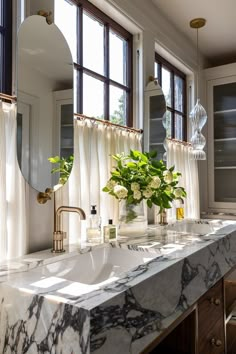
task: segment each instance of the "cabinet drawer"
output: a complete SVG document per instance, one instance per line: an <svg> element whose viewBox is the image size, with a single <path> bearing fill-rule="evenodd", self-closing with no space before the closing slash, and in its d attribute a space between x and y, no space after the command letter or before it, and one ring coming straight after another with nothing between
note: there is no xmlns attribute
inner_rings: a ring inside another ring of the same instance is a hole
<svg viewBox="0 0 236 354"><path fill-rule="evenodd" d="M199 300L198 305L198 319L199 323L201 323L204 327L208 330L214 325L219 318L223 318L224 305L223 300L223 285L222 281L219 281L215 286L208 290L208 292ZM200 330L201 333L201 327L199 330Z"/></svg>
<svg viewBox="0 0 236 354"><path fill-rule="evenodd" d="M225 354L225 349L224 330L224 326L223 317L222 319L220 318L215 324L212 328L205 328L204 323L203 324L199 324L199 334L198 349L198 353L201 354Z"/></svg>

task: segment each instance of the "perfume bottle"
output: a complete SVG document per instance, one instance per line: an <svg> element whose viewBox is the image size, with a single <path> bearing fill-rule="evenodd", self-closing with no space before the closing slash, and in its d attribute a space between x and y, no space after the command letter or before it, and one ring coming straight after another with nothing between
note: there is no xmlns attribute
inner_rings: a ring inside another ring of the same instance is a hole
<svg viewBox="0 0 236 354"><path fill-rule="evenodd" d="M91 205L91 212L88 221L88 226L86 231L87 235L87 240L88 242L97 243L101 243L101 219L99 215L97 214L96 205Z"/></svg>
<svg viewBox="0 0 236 354"><path fill-rule="evenodd" d="M115 225L113 225L113 223L112 219L109 219L108 223L109 224L103 227L104 242L108 242L116 240L117 234L117 229Z"/></svg>

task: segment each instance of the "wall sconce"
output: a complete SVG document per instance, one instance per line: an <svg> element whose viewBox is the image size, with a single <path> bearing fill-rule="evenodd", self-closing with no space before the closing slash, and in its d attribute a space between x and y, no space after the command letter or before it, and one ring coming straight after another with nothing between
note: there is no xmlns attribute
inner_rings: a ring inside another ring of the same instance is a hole
<svg viewBox="0 0 236 354"><path fill-rule="evenodd" d="M206 140L201 131L207 120L207 116L206 112L204 108L200 103L199 94L199 81L198 83L199 77L199 61L198 38L198 30L204 26L205 26L206 20L203 18L197 18L190 21L190 27L196 29L197 31L197 86L196 84L197 90L197 100L196 104L190 113L190 121L192 128L193 135L190 140L193 148L193 158L196 160L206 160L206 154L203 149L205 148Z"/></svg>

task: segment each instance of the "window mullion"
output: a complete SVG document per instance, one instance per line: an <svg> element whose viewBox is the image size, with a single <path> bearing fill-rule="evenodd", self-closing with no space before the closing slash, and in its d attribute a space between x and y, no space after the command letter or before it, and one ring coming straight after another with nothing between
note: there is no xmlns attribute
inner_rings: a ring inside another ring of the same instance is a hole
<svg viewBox="0 0 236 354"><path fill-rule="evenodd" d="M109 76L109 30L109 26L107 23L104 27L104 72L105 76L104 89L104 118L105 120L109 120L110 110L109 104L110 98Z"/></svg>
<svg viewBox="0 0 236 354"><path fill-rule="evenodd" d="M83 68L83 44L84 46L83 39L83 10L82 6L78 6L77 11L77 24L78 22L77 31L78 44L77 49L77 61L81 67L82 68ZM78 88L77 95L77 107L79 112L82 113L83 111L83 69L78 69L77 70L77 90Z"/></svg>
<svg viewBox="0 0 236 354"><path fill-rule="evenodd" d="M172 138L175 138L175 113L174 115L175 107L175 102L174 85L174 72L172 71L170 71L171 75L171 103L173 111L172 112L172 125L171 132Z"/></svg>

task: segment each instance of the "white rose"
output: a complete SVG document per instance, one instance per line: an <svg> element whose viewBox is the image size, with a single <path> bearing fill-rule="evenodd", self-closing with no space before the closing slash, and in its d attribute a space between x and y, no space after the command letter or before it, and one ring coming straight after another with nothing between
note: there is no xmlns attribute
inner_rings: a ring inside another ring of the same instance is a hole
<svg viewBox="0 0 236 354"><path fill-rule="evenodd" d="M168 171L164 171L163 175L164 177L164 181L169 184L170 183L173 181L173 176L172 172L171 172L167 170Z"/></svg>
<svg viewBox="0 0 236 354"><path fill-rule="evenodd" d="M106 186L109 190L113 190L114 186L115 188L116 182L113 180L109 180L106 185Z"/></svg>
<svg viewBox="0 0 236 354"><path fill-rule="evenodd" d="M181 188L177 188L174 190L174 194L176 198L180 198L182 196L182 192L183 193Z"/></svg>
<svg viewBox="0 0 236 354"><path fill-rule="evenodd" d="M153 191L149 188L147 187L143 192L144 197L148 199L149 198L153 195Z"/></svg>
<svg viewBox="0 0 236 354"><path fill-rule="evenodd" d="M140 186L137 182L133 182L132 184L131 182L131 189L132 191L136 191L140 190Z"/></svg>
<svg viewBox="0 0 236 354"><path fill-rule="evenodd" d="M172 192L172 187L169 185L168 185L165 190L167 192Z"/></svg>
<svg viewBox="0 0 236 354"><path fill-rule="evenodd" d="M125 199L127 197L128 191L124 186L116 185L114 188L114 192L118 198L119 199Z"/></svg>
<svg viewBox="0 0 236 354"><path fill-rule="evenodd" d="M159 177L157 176L155 176L151 179L153 180L149 183L149 187L152 188L156 189L160 187L161 181Z"/></svg>
<svg viewBox="0 0 236 354"><path fill-rule="evenodd" d="M133 195L134 199L138 200L141 199L141 195L142 196L140 191L139 190L135 190L137 191L134 191Z"/></svg>

